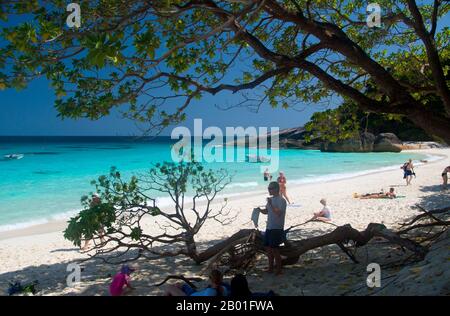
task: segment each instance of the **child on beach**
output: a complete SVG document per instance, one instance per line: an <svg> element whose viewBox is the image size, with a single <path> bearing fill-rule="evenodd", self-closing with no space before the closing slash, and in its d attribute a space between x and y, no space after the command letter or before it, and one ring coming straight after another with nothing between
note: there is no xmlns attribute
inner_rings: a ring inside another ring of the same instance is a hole
<svg viewBox="0 0 450 316"><path fill-rule="evenodd" d="M130 283L130 274L136 270L132 268L127 265L123 265L120 272L115 275L111 284L110 285L110 292L111 296L119 296L127 294L129 291L134 290Z"/></svg>
<svg viewBox="0 0 450 316"><path fill-rule="evenodd" d="M320 202L323 206L322 210L319 212L314 213L314 215L312 219L313 220L325 221L326 222L331 220L331 213L327 206L326 198L325 200L324 198L320 200Z"/></svg>

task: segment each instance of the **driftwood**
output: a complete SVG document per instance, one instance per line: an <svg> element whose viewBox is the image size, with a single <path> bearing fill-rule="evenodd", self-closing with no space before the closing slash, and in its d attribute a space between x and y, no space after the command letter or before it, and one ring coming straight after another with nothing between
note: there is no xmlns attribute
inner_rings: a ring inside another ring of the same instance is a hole
<svg viewBox="0 0 450 316"><path fill-rule="evenodd" d="M359 263L356 257L347 245L351 242L355 248L366 245L372 239L378 237L412 252L411 258L422 260L428 252L427 243L437 239L448 226L450 221L438 218L437 215L446 215L450 211L450 207L428 211L418 206L424 212L407 223L401 224L399 231L394 231L387 228L383 224L373 223L369 224L365 230L359 231L348 225L339 226L331 232L323 235L299 240L292 240L288 238L284 245L280 247L280 252L283 258L283 265L291 265L297 263L301 255L311 250L330 245L337 245L353 262ZM265 253L266 249L263 245L263 233L253 229L245 229L239 231L230 237L214 245L196 256L196 263L210 261L206 268L210 268L214 266L225 266L230 269L248 269L257 253ZM427 236L419 242L415 241L415 232L419 231L423 232L424 228L429 229ZM441 230L436 232L436 228Z"/></svg>
<svg viewBox="0 0 450 316"><path fill-rule="evenodd" d="M355 263L359 263L349 246L350 242L354 248L364 246L374 238L382 238L390 243L398 245L404 249L408 249L411 253L406 259L393 264L402 266L410 262L422 260L428 252L428 247L432 241L438 238L447 228L450 222L436 217L436 214L447 215L450 208L445 208L426 212L417 216L408 223L400 225L402 229L396 232L386 228L383 224L373 223L369 224L365 230L359 231L353 228L349 224L338 227L330 233L301 240L288 240L279 248L283 259L283 265L291 265L297 263L302 255L311 250L326 246L335 244ZM266 252L263 242L263 235L261 231L254 229L245 229L240 231L196 255L196 263L208 262L203 271L213 268L221 268L225 272L231 270L248 270L256 260L256 254ZM181 276L170 276L155 286L159 286L171 279L181 279L194 288L190 280L198 281L202 279L188 279ZM415 232L423 232L423 228L429 228L428 237L419 242L409 239L416 237ZM426 223L420 223L426 220Z"/></svg>

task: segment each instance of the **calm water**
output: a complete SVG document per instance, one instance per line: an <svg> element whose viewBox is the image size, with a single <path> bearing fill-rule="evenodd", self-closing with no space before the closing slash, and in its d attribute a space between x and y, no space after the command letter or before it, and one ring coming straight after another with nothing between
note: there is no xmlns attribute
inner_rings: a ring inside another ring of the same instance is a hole
<svg viewBox="0 0 450 316"><path fill-rule="evenodd" d="M125 177L148 170L153 163L171 160L170 150L172 142L166 138L153 139L114 137L58 137L46 138L40 137L30 138L0 137L0 230L7 230L45 222L53 219L66 217L80 209L80 197L93 191L90 181L103 174L107 174L111 166L117 167ZM323 153L311 150L280 150L280 170L284 170L288 178L288 184L324 181L360 174L384 168L396 168L408 158L423 159L424 155L396 153ZM225 192L230 194L242 191L263 190L266 186L260 173L260 163L219 163L207 164L211 168L225 168L234 174L232 183ZM18 153L26 155L20 160L4 160L3 156L11 153Z"/></svg>

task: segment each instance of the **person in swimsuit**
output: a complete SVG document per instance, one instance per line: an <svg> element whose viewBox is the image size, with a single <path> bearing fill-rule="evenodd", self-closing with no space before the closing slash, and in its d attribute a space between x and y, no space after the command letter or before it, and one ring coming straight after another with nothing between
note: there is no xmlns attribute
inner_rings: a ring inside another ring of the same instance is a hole
<svg viewBox="0 0 450 316"><path fill-rule="evenodd" d="M289 197L287 195L287 191L286 186L287 180L285 176L284 172L281 171L277 180L278 183L280 188L280 195L285 198L288 203L291 204Z"/></svg>
<svg viewBox="0 0 450 316"><path fill-rule="evenodd" d="M391 199L396 198L396 195L394 191L394 188L390 188L389 192L383 193L385 192L375 193L370 193L362 195L361 196L357 194L354 195L355 198L366 199L374 199L385 198L389 198Z"/></svg>
<svg viewBox="0 0 450 316"><path fill-rule="evenodd" d="M443 188L444 190L447 189L448 181L448 177L447 173L449 173L450 171L450 166L448 166L443 170L442 174L443 182Z"/></svg>
<svg viewBox="0 0 450 316"><path fill-rule="evenodd" d="M264 181L267 181L272 180L272 176L269 172L267 167L264 172Z"/></svg>
<svg viewBox="0 0 450 316"><path fill-rule="evenodd" d="M404 164L404 165L400 168L404 170L404 179L406 180L406 184L407 186L411 184L412 176L415 175L414 168L414 167L410 158L409 161Z"/></svg>

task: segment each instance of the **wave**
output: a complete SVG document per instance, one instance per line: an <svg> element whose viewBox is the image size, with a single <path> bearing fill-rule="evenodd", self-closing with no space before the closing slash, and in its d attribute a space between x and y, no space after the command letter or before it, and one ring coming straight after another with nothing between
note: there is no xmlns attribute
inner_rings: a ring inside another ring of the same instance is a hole
<svg viewBox="0 0 450 316"><path fill-rule="evenodd" d="M387 171L399 170L399 165L393 165L389 166L372 169L352 172L342 173L338 173L321 176L311 175L311 178L306 177L308 178L290 180L289 183L294 184L320 183L331 181L346 179L377 173ZM427 155L425 161L432 162L437 161L443 159L441 156ZM426 163L422 162L419 160L413 160L414 165L417 166L425 165Z"/></svg>
<svg viewBox="0 0 450 316"><path fill-rule="evenodd" d="M258 183L256 182L235 182L237 183L232 183L227 186L227 188L231 188L238 187L242 188L253 187L257 187L258 185Z"/></svg>
<svg viewBox="0 0 450 316"><path fill-rule="evenodd" d="M73 211L69 211L61 213L53 214L45 218L38 219L22 222L10 224L0 225L0 232L3 232L17 230L39 225L43 225L49 223L57 221L61 221L70 219L70 217L74 216L80 212L80 210L71 210Z"/></svg>
<svg viewBox="0 0 450 316"><path fill-rule="evenodd" d="M374 169L343 173L338 173L320 176L312 174L307 174L306 177L299 179L289 179L289 184L294 184L298 185L316 183L320 183L345 179L377 173L385 171L399 170L399 165L393 165ZM16 230L38 225L46 224L50 222L66 220L78 213L82 209L77 209L62 213L53 214L45 218L10 224L0 225L0 232ZM256 194L262 194L266 192L263 188L268 184L259 184L255 181L250 182L238 182L229 184L225 189L240 188L253 188L253 190L235 192L237 191L223 192L215 197L215 201L219 201L231 197ZM156 204L160 207L165 207L175 204L169 196L162 196L160 197L156 197ZM423 160L427 160L428 163L444 159L444 156L432 155L427 154ZM418 160L413 160L414 164L417 166L427 164ZM192 196L185 196L185 202L187 203L192 202ZM199 203L206 199L198 199Z"/></svg>

